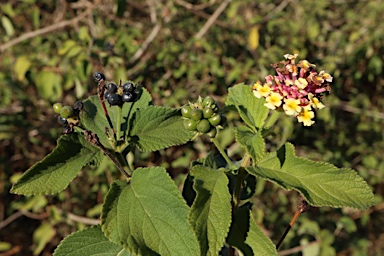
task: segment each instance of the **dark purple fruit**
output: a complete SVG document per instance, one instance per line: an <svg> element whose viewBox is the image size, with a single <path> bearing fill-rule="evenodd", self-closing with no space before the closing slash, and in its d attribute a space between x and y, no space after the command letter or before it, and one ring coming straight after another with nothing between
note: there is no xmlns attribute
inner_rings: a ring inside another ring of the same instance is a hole
<svg viewBox="0 0 384 256"><path fill-rule="evenodd" d="M124 92L129 92L129 93L133 91L134 90L134 86L132 82L128 82L124 84L123 87Z"/></svg>
<svg viewBox="0 0 384 256"><path fill-rule="evenodd" d="M129 102L133 101L133 95L129 92L127 92L123 94L122 97L122 101L125 102Z"/></svg>
<svg viewBox="0 0 384 256"><path fill-rule="evenodd" d="M62 125L67 125L68 123L68 121L64 118L62 116L58 116L58 122Z"/></svg>
<svg viewBox="0 0 384 256"><path fill-rule="evenodd" d="M107 100L108 100L108 103L113 106L116 105L122 105L123 101L122 103L122 99L120 95L115 94L111 93Z"/></svg>
<svg viewBox="0 0 384 256"><path fill-rule="evenodd" d="M104 99L106 99L107 100L111 94L109 91L106 91L104 94Z"/></svg>
<svg viewBox="0 0 384 256"><path fill-rule="evenodd" d="M107 86L107 91L109 91L111 93L116 93L118 88L116 87L118 86L114 83L109 83Z"/></svg>
<svg viewBox="0 0 384 256"><path fill-rule="evenodd" d="M98 83L102 80L105 80L105 78L104 74L100 73L101 72L96 72L95 74L94 72L93 78L96 83Z"/></svg>

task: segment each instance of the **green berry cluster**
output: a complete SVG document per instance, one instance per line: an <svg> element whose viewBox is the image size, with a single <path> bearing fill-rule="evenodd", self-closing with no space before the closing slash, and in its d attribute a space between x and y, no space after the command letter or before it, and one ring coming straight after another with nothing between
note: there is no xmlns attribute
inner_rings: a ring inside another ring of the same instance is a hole
<svg viewBox="0 0 384 256"><path fill-rule="evenodd" d="M73 126L77 125L79 123L79 119L78 117L80 112L83 108L83 102L79 101L75 103L73 107L69 106L65 106L61 103L56 103L53 105L53 109L55 113L59 114L58 118L58 122L62 125L63 125L63 132L64 134L68 134L73 132Z"/></svg>
<svg viewBox="0 0 384 256"><path fill-rule="evenodd" d="M221 128L226 119L224 115L219 112L219 107L216 101L212 97L208 96L203 99L200 96L196 103L190 103L182 107L181 113L184 118L184 124L185 128L191 131L196 131L202 134L206 134L208 137L212 138L216 137L218 128Z"/></svg>

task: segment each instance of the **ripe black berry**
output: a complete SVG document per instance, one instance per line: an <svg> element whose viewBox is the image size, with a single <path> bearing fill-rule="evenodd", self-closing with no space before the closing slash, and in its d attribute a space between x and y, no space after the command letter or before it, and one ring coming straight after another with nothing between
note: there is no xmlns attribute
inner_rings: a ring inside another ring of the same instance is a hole
<svg viewBox="0 0 384 256"><path fill-rule="evenodd" d="M73 132L74 130L72 126L68 124L66 124L63 129L63 134L69 134Z"/></svg>
<svg viewBox="0 0 384 256"><path fill-rule="evenodd" d="M114 105L122 105L123 101L122 103L122 99L120 95L114 94L111 93L107 99L109 104L113 106Z"/></svg>
<svg viewBox="0 0 384 256"><path fill-rule="evenodd" d="M108 91L107 90L104 94L104 99L108 99L110 97L111 93Z"/></svg>
<svg viewBox="0 0 384 256"><path fill-rule="evenodd" d="M129 92L127 92L123 94L122 97L122 101L125 102L131 102L133 99L133 95Z"/></svg>
<svg viewBox="0 0 384 256"><path fill-rule="evenodd" d="M112 93L116 93L118 88L117 89L117 85L113 83L109 83L107 86L107 91L111 92Z"/></svg>
<svg viewBox="0 0 384 256"><path fill-rule="evenodd" d="M124 92L132 92L134 90L134 86L132 82L128 82L124 84L123 87Z"/></svg>
<svg viewBox="0 0 384 256"><path fill-rule="evenodd" d="M96 72L95 74L94 72L93 78L96 83L98 83L102 80L105 80L105 78L104 74L100 73L101 72Z"/></svg>
<svg viewBox="0 0 384 256"><path fill-rule="evenodd" d="M62 116L58 116L58 122L63 125L68 125L68 121L64 118Z"/></svg>

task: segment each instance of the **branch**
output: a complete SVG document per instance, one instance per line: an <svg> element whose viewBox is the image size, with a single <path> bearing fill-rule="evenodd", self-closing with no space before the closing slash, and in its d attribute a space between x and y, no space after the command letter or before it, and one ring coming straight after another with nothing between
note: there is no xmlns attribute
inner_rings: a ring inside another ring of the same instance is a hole
<svg viewBox="0 0 384 256"><path fill-rule="evenodd" d="M226 0L221 3L221 4L217 9L207 21L197 34L195 36L196 39L201 39L206 33L213 24L217 19L222 12L224 11L227 6L231 1L232 0Z"/></svg>
<svg viewBox="0 0 384 256"><path fill-rule="evenodd" d="M2 45L0 45L0 52L2 52L9 48L26 40L45 34L49 33L53 31L61 29L67 26L69 26L75 24L88 15L96 6L98 2L99 1L97 1L86 10L78 16L70 20L61 21L61 22L33 31L24 34Z"/></svg>

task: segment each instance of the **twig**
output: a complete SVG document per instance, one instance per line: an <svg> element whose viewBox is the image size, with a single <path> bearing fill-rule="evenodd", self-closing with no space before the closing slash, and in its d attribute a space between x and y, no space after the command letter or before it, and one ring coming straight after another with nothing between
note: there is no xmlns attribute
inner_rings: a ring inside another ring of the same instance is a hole
<svg viewBox="0 0 384 256"><path fill-rule="evenodd" d="M70 20L66 20L37 30L26 33L2 45L0 45L0 52L2 52L9 48L26 40L57 30L73 24L75 24L85 17L94 9L97 4L97 2L96 2L92 5L86 10L78 16Z"/></svg>
<svg viewBox="0 0 384 256"><path fill-rule="evenodd" d="M141 57L151 42L155 39L159 32L162 26L160 23L157 23L153 28L151 32L142 44L141 46L131 58L130 57L129 63L133 63Z"/></svg>
<svg viewBox="0 0 384 256"><path fill-rule="evenodd" d="M279 256L283 256L288 255L299 252L306 248L315 244L317 244L320 242L318 241L314 241L312 242L311 242L305 245L299 246L292 248L279 252Z"/></svg>
<svg viewBox="0 0 384 256"><path fill-rule="evenodd" d="M21 211L19 211L11 215L6 219L5 220L0 222L0 230L11 223L15 220L24 215L23 214Z"/></svg>
<svg viewBox="0 0 384 256"><path fill-rule="evenodd" d="M195 36L196 39L201 39L206 33L213 24L217 19L222 12L224 11L227 6L231 1L232 0L226 0L221 3L221 4L217 9L207 21L197 34Z"/></svg>
<svg viewBox="0 0 384 256"><path fill-rule="evenodd" d="M98 137L96 133L86 130L84 132L85 138L86 140L95 146L100 148L103 152L103 153L109 157L121 173L128 179L130 178L130 175L126 172L124 168L116 158L101 144Z"/></svg>

